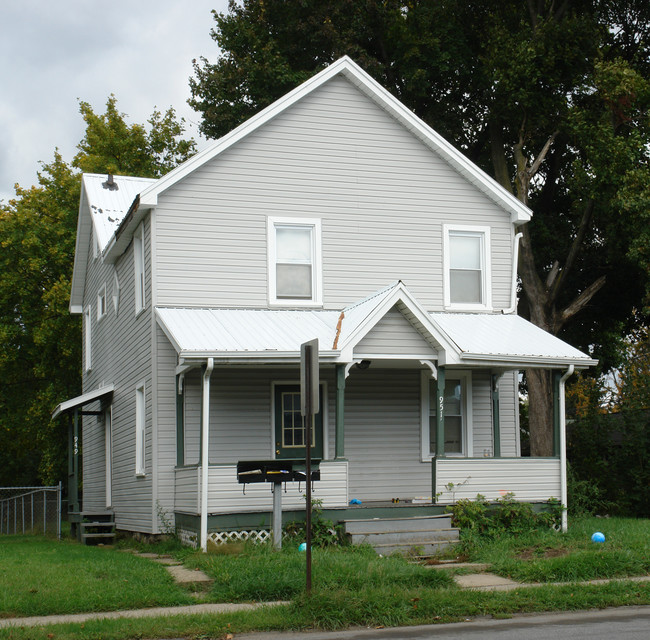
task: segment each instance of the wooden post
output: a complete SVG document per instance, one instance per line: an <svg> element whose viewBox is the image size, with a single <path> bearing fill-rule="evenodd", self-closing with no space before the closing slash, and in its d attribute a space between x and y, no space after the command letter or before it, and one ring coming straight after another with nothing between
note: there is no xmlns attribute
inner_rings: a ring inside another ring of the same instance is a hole
<svg viewBox="0 0 650 640"><path fill-rule="evenodd" d="M495 374L491 374L492 400L492 409L493 431L493 457L501 457L500 415L500 409L498 384L499 376Z"/></svg>
<svg viewBox="0 0 650 640"><path fill-rule="evenodd" d="M340 364L336 366L337 391L336 396L336 418L335 441L335 458L339 459L344 457L344 417L345 395L345 364Z"/></svg>
<svg viewBox="0 0 650 640"><path fill-rule="evenodd" d="M436 458L444 457L445 453L444 409L445 377L445 366L439 366L438 369L437 385L436 424Z"/></svg>

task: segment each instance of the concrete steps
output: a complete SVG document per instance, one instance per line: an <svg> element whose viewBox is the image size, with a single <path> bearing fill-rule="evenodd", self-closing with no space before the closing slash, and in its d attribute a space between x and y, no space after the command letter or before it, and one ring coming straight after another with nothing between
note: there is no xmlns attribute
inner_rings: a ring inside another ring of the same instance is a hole
<svg viewBox="0 0 650 640"><path fill-rule="evenodd" d="M417 556L436 555L446 548L457 543L459 539L459 530L451 526L451 516L447 514L429 516L420 516L400 518L381 518L350 520L344 521L346 535L352 544L370 544L380 555L389 555L393 553L399 553Z"/></svg>

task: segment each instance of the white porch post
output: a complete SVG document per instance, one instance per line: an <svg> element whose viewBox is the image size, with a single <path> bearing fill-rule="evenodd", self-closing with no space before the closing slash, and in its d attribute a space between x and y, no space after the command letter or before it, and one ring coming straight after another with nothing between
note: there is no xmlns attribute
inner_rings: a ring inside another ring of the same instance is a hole
<svg viewBox="0 0 650 640"><path fill-rule="evenodd" d="M559 408L560 430L560 463L561 485L561 498L562 514L561 527L563 532L567 532L567 501L567 466L566 443L566 427L565 404L565 382L574 373L574 365L571 364L560 380L559 391Z"/></svg>
<svg viewBox="0 0 650 640"><path fill-rule="evenodd" d="M208 509L209 436L210 383L210 377L214 366L214 362L213 358L208 358L202 381L202 421L201 444L201 498L200 521L200 541L202 552L207 552Z"/></svg>

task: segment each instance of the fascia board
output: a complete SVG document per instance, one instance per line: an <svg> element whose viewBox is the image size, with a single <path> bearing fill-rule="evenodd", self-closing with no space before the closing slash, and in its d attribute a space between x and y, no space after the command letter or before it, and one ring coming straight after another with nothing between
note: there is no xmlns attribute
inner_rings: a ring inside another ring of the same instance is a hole
<svg viewBox="0 0 650 640"><path fill-rule="evenodd" d="M207 358L213 358L216 365L219 363L225 364L234 363L239 363L243 364L248 363L262 364L291 363L300 362L300 351L280 352L270 352L266 351L258 352L235 352L213 351L208 350L204 351L185 351L181 350L177 354L187 362L191 362L194 360L204 360ZM334 362L338 361L339 351L319 351L319 361L324 360L328 362Z"/></svg>
<svg viewBox="0 0 650 640"><path fill-rule="evenodd" d="M491 364L497 364L501 366L512 364L519 368L525 365L525 368L566 368L572 365L578 369L585 369L598 364L598 360L587 358L564 358L536 356L499 356L492 354L461 353L461 360L464 362L479 362L487 366Z"/></svg>
<svg viewBox="0 0 650 640"><path fill-rule="evenodd" d="M69 306L69 310L71 314L80 313L83 306L83 299L87 264L90 247L91 236L90 231L92 223L85 187L82 179L81 188L81 195L78 216L72 279L71 286Z"/></svg>

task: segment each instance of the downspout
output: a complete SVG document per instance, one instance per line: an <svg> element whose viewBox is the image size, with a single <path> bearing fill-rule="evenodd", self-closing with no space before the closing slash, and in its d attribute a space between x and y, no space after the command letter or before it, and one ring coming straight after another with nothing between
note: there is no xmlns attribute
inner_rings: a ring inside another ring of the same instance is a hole
<svg viewBox="0 0 650 640"><path fill-rule="evenodd" d="M567 370L561 378L559 384L559 401L560 435L561 495L562 516L561 517L561 528L563 532L567 532L567 466L566 443L566 427L565 404L565 382L574 372L574 365L570 365Z"/></svg>
<svg viewBox="0 0 650 640"><path fill-rule="evenodd" d="M516 296L518 265L519 243L524 233L518 232L514 239L512 272L511 289L511 304L509 308L501 310L503 314L511 314L516 312L517 304L517 300Z"/></svg>
<svg viewBox="0 0 650 640"><path fill-rule="evenodd" d="M200 541L202 552L207 552L208 509L208 487L209 455L209 416L210 402L209 398L210 390L210 379L214 366L214 361L211 357L207 359L207 365L203 375L202 384L202 429L201 470L201 498L200 521Z"/></svg>

